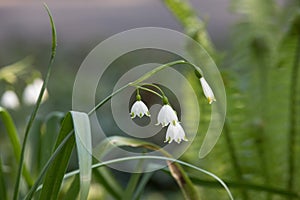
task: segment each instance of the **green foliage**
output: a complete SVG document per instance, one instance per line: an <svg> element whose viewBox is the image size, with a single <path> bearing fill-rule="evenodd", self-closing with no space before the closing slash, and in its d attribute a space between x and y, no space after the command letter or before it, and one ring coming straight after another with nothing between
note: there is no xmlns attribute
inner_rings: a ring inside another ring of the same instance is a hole
<svg viewBox="0 0 300 200"><path fill-rule="evenodd" d="M237 181L239 185L249 185L234 191L235 197L243 199L270 199L276 196L271 194L277 190L281 190L287 192L292 191L296 192L299 187L299 163L297 157L300 153L299 148L299 136L300 112L299 107L300 103L299 72L299 59L300 55L299 48L299 6L295 6L293 3L282 6L271 0L264 1L254 0L231 0L232 11L241 14L239 21L232 29L232 44L233 48L226 52L225 57L218 62L221 67L223 78L227 92L227 118L219 144L208 157L202 161L202 165L210 169L214 169L224 176L222 177ZM188 1L165 1L172 12L179 20L185 30L189 29L186 20L192 16L196 17L191 5L187 9ZM257 187L266 186L274 189L273 192L267 189L262 192L250 192L253 188L249 184L256 184ZM200 131L196 140L199 145L203 140ZM214 196L203 190L209 199L222 198ZM186 154L186 158L191 162L195 155ZM199 42L211 39L207 37ZM194 38L193 34L187 31L190 36ZM220 57L212 54L215 59ZM202 42L203 45L211 42ZM199 19L197 23L203 23ZM176 4L181 6L170 6ZM211 45L208 49L214 48ZM299 198L298 194L294 196Z"/></svg>
<svg viewBox="0 0 300 200"><path fill-rule="evenodd" d="M18 135L17 130L11 116L10 115L7 111L7 110L1 107L0 108L0 115L7 131L10 141L12 145L14 154L16 160L17 162L20 158L21 148ZM22 174L23 175L28 186L32 186L33 182L33 181L26 166L24 166L24 170Z"/></svg>
<svg viewBox="0 0 300 200"><path fill-rule="evenodd" d="M182 25L184 28L186 33L191 37L200 43L210 54L214 55L214 51L215 51L206 29L206 25L197 15L195 9L194 11L188 2L189 1L183 0L163 0L166 5L171 11Z"/></svg>
<svg viewBox="0 0 300 200"><path fill-rule="evenodd" d="M55 149L57 149L62 142L67 136L71 134L70 138L60 151L59 155L54 159L45 176L45 178L43 182L43 187L41 192L40 199L57 199L57 198L61 185L64 175L68 166L69 161L71 153L75 143L75 138L73 134L72 118L70 113L65 118L62 125L58 138L55 145ZM30 195L27 199L31 199Z"/></svg>
<svg viewBox="0 0 300 200"><path fill-rule="evenodd" d="M71 113L73 121L73 125L75 134L77 151L79 165L80 173L80 199L87 199L89 191L91 179L92 151L92 141L91 128L89 118L87 114L85 113L73 111Z"/></svg>
<svg viewBox="0 0 300 200"><path fill-rule="evenodd" d="M0 195L4 200L8 199L7 196L7 189L4 177L2 162L1 158L0 161Z"/></svg>
<svg viewBox="0 0 300 200"><path fill-rule="evenodd" d="M89 116L126 87L136 86L164 68L180 64L190 64L183 60L171 62L160 66L116 91L102 100L88 113L72 111L65 115L59 112L51 112L44 118L37 116L43 94L47 86L56 52L56 28L49 8L45 5L49 16L52 34L51 54L47 74L37 102L26 126L23 143L21 147L18 131L9 112L0 106L0 116L8 137L19 170L9 166L12 173L6 174L7 166L3 164L1 151L0 168L0 199L9 199L11 195L16 199L22 198L29 199L89 199L90 188L96 185L101 186L106 194L100 194L101 198L128 199L142 199L147 186L156 172L130 174L129 181L125 184L120 182L118 177L106 166L110 164L147 159L156 159L165 161L169 166L162 170L171 176L181 190L184 199L229 199L225 192L233 199L227 185L233 192L235 199L300 199L298 188L300 187L300 163L299 159L300 151L300 80L300 11L299 5L289 4L282 6L271 0L231 0L232 11L241 15L238 22L232 29L232 48L222 54L215 48L208 34L205 23L201 20L192 6L187 0L163 0L165 4L183 27L184 31L203 46L219 65L227 92L227 115L221 139L209 156L199 161L198 153L203 140L202 132L207 129L211 110L204 101L199 101L203 117L200 126L199 132L192 145L182 158L185 162L173 159L168 152L163 151L159 146L145 141L124 137L114 136L108 138L92 150L92 136ZM116 147L141 148L146 151L160 151L163 156L137 156L92 163L92 152L99 159ZM30 63L30 60L25 60L0 70L0 79L12 85ZM188 43L187 51L194 59L205 65L211 65L204 55L195 51ZM16 178L14 193L8 183L7 178L11 174ZM73 170L74 166L73 159L74 146L75 144L79 170ZM194 88L200 90L194 75L188 74ZM219 176L202 169L209 169ZM20 184L24 178L26 184ZM142 167L137 165L137 171ZM218 176L224 178L224 183ZM195 174L195 170L202 173Z"/></svg>

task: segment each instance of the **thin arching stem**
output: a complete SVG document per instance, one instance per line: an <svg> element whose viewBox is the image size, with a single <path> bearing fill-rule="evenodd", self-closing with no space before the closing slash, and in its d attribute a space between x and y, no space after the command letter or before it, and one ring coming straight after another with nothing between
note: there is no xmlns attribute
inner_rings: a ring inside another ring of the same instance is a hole
<svg viewBox="0 0 300 200"><path fill-rule="evenodd" d="M135 86L139 84L145 80L149 78L153 75L162 70L168 67L170 67L174 66L178 64L187 64L191 66L196 70L200 70L201 71L199 67L195 66L195 65L184 60L177 60L179 61L175 61L168 63L164 64L156 68L145 74L133 82L131 82L118 89L105 98L100 102L91 110L88 113L88 115L90 115L96 111L98 109L105 103L111 99L111 98L125 89L130 86Z"/></svg>
<svg viewBox="0 0 300 200"><path fill-rule="evenodd" d="M150 83L142 83L141 85L137 85L140 87L145 86L151 86L157 89L161 92L162 96L166 96L165 95L162 89L158 86L154 84Z"/></svg>
<svg viewBox="0 0 300 200"><path fill-rule="evenodd" d="M143 89L141 90L147 91L156 95L160 97L161 98L163 98L163 96L153 90L150 89L146 87L141 86L137 86L138 89Z"/></svg>

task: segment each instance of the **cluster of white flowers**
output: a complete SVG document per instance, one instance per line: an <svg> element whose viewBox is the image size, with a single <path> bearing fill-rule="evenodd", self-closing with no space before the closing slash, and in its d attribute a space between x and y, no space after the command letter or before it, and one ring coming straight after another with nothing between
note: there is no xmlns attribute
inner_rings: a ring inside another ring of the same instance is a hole
<svg viewBox="0 0 300 200"><path fill-rule="evenodd" d="M187 138L185 137L185 133L179 121L176 113L173 109L168 103L167 97L163 97L164 103L166 105L163 105L158 114L157 121L158 121L157 125L162 125L162 127L168 126L167 132L166 134L166 138L165 142L169 142L170 144L173 140L179 143L183 140L187 142ZM138 93L136 100L131 109L131 118L135 118L137 116L141 118L145 115L149 117L150 113L147 106L145 104L141 99L141 97Z"/></svg>
<svg viewBox="0 0 300 200"><path fill-rule="evenodd" d="M183 129L178 120L178 118L176 113L170 105L166 101L165 105L162 106L161 110L160 110L157 118L158 122L158 126L160 123L162 126L163 127L168 126L166 134L165 142L169 142L170 143L174 140L175 142L180 143L182 140L187 141L184 130Z"/></svg>
<svg viewBox="0 0 300 200"><path fill-rule="evenodd" d="M31 84L27 85L23 93L23 102L27 105L31 105L35 104L38 98L43 82L41 79L37 78ZM16 93L12 90L8 90L4 92L1 98L1 105L6 108L9 109L17 109L20 105L19 99ZM43 103L48 97L48 92L46 89L45 92L43 96L42 101Z"/></svg>
<svg viewBox="0 0 300 200"><path fill-rule="evenodd" d="M160 110L157 117L157 125L162 125L162 127L164 127L168 126L165 139L165 142L171 143L173 140L179 144L182 141L188 141L185 135L185 132L179 121L176 113L169 103L167 98L163 95L162 99L164 104ZM137 115L140 119L141 118L145 115L149 117L150 117L150 113L145 103L141 100L141 97L138 93L136 97L136 101L133 105L130 112L131 118L135 118ZM199 72L195 74L197 75L199 79L205 96L208 100L208 103L211 104L216 100L213 92L206 80L203 78Z"/></svg>

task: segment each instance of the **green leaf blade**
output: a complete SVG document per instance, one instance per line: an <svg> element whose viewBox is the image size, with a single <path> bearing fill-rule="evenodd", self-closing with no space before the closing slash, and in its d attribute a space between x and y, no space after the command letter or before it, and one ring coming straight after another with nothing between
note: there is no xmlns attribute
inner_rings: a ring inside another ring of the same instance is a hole
<svg viewBox="0 0 300 200"><path fill-rule="evenodd" d="M75 134L77 151L79 164L80 174L80 199L82 200L87 199L89 191L91 179L92 163L92 158L91 154L92 152L91 131L90 123L89 118L87 114L82 112L71 111L71 112Z"/></svg>
<svg viewBox="0 0 300 200"><path fill-rule="evenodd" d="M2 120L8 134L14 153L15 158L17 162L19 161L21 152L21 147L17 130L14 123L12 118L5 108L0 107L0 116ZM25 165L22 173L28 186L32 186L33 185L33 181L27 167Z"/></svg>
<svg viewBox="0 0 300 200"><path fill-rule="evenodd" d="M75 143L75 139L73 134L72 136L62 149L59 154L55 158L51 165L47 171L43 184L43 186L39 200L57 199L58 194L62 183L63 178L67 168L71 154L72 151ZM68 113L65 118L56 143L55 150L64 139L73 129L73 125L71 115L72 114ZM32 197L28 196L27 198L28 200Z"/></svg>
<svg viewBox="0 0 300 200"><path fill-rule="evenodd" d="M4 199L3 200L9 199L7 197L7 188L5 183L5 179L3 170L2 161L0 157L0 197Z"/></svg>

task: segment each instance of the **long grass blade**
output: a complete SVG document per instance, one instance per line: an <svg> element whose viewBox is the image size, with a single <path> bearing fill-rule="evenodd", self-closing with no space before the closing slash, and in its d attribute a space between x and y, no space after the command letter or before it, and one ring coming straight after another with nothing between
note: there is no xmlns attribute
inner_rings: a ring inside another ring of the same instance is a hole
<svg viewBox="0 0 300 200"><path fill-rule="evenodd" d="M122 200L133 199L133 196L136 188L139 182L140 176L141 178L141 173L135 173L131 174L131 175L130 179L128 183L122 199Z"/></svg>
<svg viewBox="0 0 300 200"><path fill-rule="evenodd" d="M0 156L0 196L3 200L7 200L8 199L7 196L7 192L6 192L7 190L5 182L5 179L3 171L2 160Z"/></svg>
<svg viewBox="0 0 300 200"><path fill-rule="evenodd" d="M40 165L41 167L45 165L48 160L51 156L52 152L54 151L55 143L57 139L61 125L62 122L64 118L64 114L60 112L53 112L48 115L47 115L45 120L44 123L44 128L41 136L41 140L40 159Z"/></svg>
<svg viewBox="0 0 300 200"><path fill-rule="evenodd" d="M71 154L72 151L75 143L75 139L73 134L70 140L63 146L60 152L54 159L52 163L47 163L46 167L49 167L45 176L44 182L43 184L43 188L41 192L40 199L57 199L58 194L61 186L62 180L67 168ZM68 113L65 118L63 122L62 127L57 140L55 147L55 149L57 149L65 138L71 133L73 129L73 125L71 115L72 114ZM26 199L30 199L31 195L26 197L28 198ZM37 185L33 192L35 192L36 189L38 185ZM43 175L41 173L40 177Z"/></svg>
<svg viewBox="0 0 300 200"><path fill-rule="evenodd" d="M11 116L10 115L7 111L7 110L1 107L0 108L0 116L2 119L4 125L8 134L10 141L11 142L14 154L16 160L19 161L21 152L21 147L18 134L15 125ZM31 177L27 167L25 165L22 174L28 186L32 186L33 185L33 181Z"/></svg>
<svg viewBox="0 0 300 200"><path fill-rule="evenodd" d="M25 200L27 200L32 199L35 192L42 188L40 185L41 182L48 170L52 163L55 159L61 152L62 151L64 151L65 146L69 145L69 143L74 144L75 141L73 136L73 131L71 131L62 141L58 147L57 147L52 155L43 168L40 174L33 185L30 190L27 194L25 198Z"/></svg>
<svg viewBox="0 0 300 200"><path fill-rule="evenodd" d="M26 127L23 143L21 153L18 170L17 175L17 177L14 190L14 195L13 199L16 200L18 199L19 189L21 176L23 168L24 157L27 140L31 127L36 116L38 110L40 106L41 102L43 96L49 80L51 72L52 66L52 64L54 60L56 52L56 43L57 41L56 30L52 15L47 5L45 3L44 6L48 14L50 21L51 28L52 32L52 44L50 60L48 66L48 70L46 76L39 94L39 96L31 115L28 123Z"/></svg>
<svg viewBox="0 0 300 200"><path fill-rule="evenodd" d="M109 165L111 164L123 162L133 160L147 159L162 160L173 162L175 162L184 166L191 168L195 170L203 173L215 179L226 191L230 199L232 200L234 199L229 189L225 183L219 177L214 174L203 169L186 162L178 160L173 158L161 156L131 156L129 157L119 158L106 161L92 165L92 168L96 168ZM73 176L79 173L79 170L76 170L66 174L64 178L66 178L65 179Z"/></svg>
<svg viewBox="0 0 300 200"><path fill-rule="evenodd" d="M68 200L77 199L80 189L80 183L79 176L75 176L74 179L71 184L66 194L65 194L63 199Z"/></svg>
<svg viewBox="0 0 300 200"><path fill-rule="evenodd" d="M111 149L116 147L117 146L143 147L147 149L159 151L164 155L168 157L171 157L171 155L165 151L164 151L159 147L151 143L139 140L124 137L114 136L109 138L108 138L101 143L95 148L94 152L98 152L100 154L95 156L99 158L102 156L108 153ZM178 163L173 164L169 162L168 161L168 165L170 169L174 169L172 175L177 182L186 198L189 199L200 199L199 193L198 193L193 184L185 172ZM125 197L128 198L128 196Z"/></svg>
<svg viewBox="0 0 300 200"><path fill-rule="evenodd" d="M91 179L91 174L92 168L91 170L92 162L92 151L91 130L90 123L88 115L86 113L73 111L71 113L72 116L74 129L75 133L77 152L80 172L80 199L83 200L87 199L89 191Z"/></svg>
<svg viewBox="0 0 300 200"><path fill-rule="evenodd" d="M135 192L132 199L134 200L138 200L141 196L143 192L145 187L146 187L146 183L147 184L154 173L155 172L147 172L149 173L144 173L136 189L135 188Z"/></svg>
<svg viewBox="0 0 300 200"><path fill-rule="evenodd" d="M113 196L116 200L120 200L124 192L122 188L110 171L104 167L94 170L93 171L93 178L106 189L107 192Z"/></svg>

